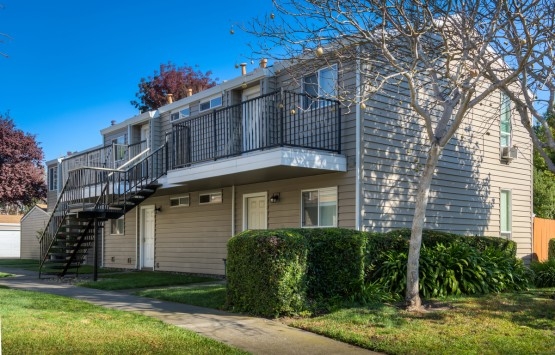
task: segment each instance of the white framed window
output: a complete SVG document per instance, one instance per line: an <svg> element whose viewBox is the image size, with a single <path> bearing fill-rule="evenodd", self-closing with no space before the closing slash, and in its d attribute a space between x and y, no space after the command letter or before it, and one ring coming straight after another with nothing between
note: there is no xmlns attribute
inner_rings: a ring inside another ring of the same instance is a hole
<svg viewBox="0 0 555 355"><path fill-rule="evenodd" d="M222 100L222 96L220 95L221 96L214 97L206 101L202 101L200 104L199 111L204 111L215 108L216 107L222 106L223 101Z"/></svg>
<svg viewBox="0 0 555 355"><path fill-rule="evenodd" d="M110 234L113 235L124 235L125 221L123 216L118 219L114 219L110 220Z"/></svg>
<svg viewBox="0 0 555 355"><path fill-rule="evenodd" d="M112 139L113 152L115 161L119 161L124 160L127 152L127 135L123 134L114 139Z"/></svg>
<svg viewBox="0 0 555 355"><path fill-rule="evenodd" d="M170 200L170 207L189 206L190 204L190 197L188 194L186 195L175 197L171 197Z"/></svg>
<svg viewBox="0 0 555 355"><path fill-rule="evenodd" d="M329 187L331 188L326 188L306 190L301 191L301 214L302 212L301 223L302 227L337 227L337 187Z"/></svg>
<svg viewBox="0 0 555 355"><path fill-rule="evenodd" d="M177 112L172 113L170 116L170 121L175 121L184 118L190 117L190 112L191 114L190 107L188 106L184 108Z"/></svg>
<svg viewBox="0 0 555 355"><path fill-rule="evenodd" d="M512 231L512 198L510 190L500 190L500 233L503 238L511 239Z"/></svg>
<svg viewBox="0 0 555 355"><path fill-rule="evenodd" d="M56 167L52 167L48 169L48 185L49 191L53 191L57 190L58 180L58 176L57 172L58 168Z"/></svg>
<svg viewBox="0 0 555 355"><path fill-rule="evenodd" d="M309 97L305 97L304 103L304 109L310 109L328 106L331 102L324 100L319 100L316 98L337 99L337 83L338 77L336 64L333 65L319 70L315 73L308 75L303 78L303 92Z"/></svg>
<svg viewBox="0 0 555 355"><path fill-rule="evenodd" d="M509 97L503 93L501 94L500 117L500 147L510 147L511 145L512 128L511 121L511 106Z"/></svg>
<svg viewBox="0 0 555 355"><path fill-rule="evenodd" d="M199 194L199 205L209 204L213 204L222 203L223 200L222 195L222 191L214 191L210 192L204 192Z"/></svg>

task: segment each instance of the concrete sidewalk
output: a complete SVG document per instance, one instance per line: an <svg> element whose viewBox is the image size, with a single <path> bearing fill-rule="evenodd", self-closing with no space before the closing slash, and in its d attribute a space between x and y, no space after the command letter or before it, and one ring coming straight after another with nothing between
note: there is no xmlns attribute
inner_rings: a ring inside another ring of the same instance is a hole
<svg viewBox="0 0 555 355"><path fill-rule="evenodd" d="M108 308L140 313L195 332L255 354L378 354L373 352L301 330L284 325L276 321L240 315L207 308L193 306L135 296L120 292L96 290L72 285L54 280L40 280L37 273L18 269L0 268L0 271L11 273L18 276L0 279L0 284L11 288L41 292L70 297Z"/></svg>

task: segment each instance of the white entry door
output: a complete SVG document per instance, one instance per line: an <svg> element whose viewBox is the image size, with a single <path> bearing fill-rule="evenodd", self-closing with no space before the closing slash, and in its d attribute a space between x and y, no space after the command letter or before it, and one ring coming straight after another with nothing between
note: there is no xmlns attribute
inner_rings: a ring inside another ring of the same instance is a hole
<svg viewBox="0 0 555 355"><path fill-rule="evenodd" d="M243 196L244 212L244 230L251 229L267 229L267 194L265 193L247 194Z"/></svg>
<svg viewBox="0 0 555 355"><path fill-rule="evenodd" d="M145 206L141 208L140 236L142 247L141 249L142 253L141 252L142 267L147 268L154 268L155 224L155 206Z"/></svg>
<svg viewBox="0 0 555 355"><path fill-rule="evenodd" d="M150 141L149 143L150 131L150 127L148 123L141 126L141 138L140 136L141 141L146 141L146 145L148 148ZM142 149L144 147L141 147L141 151Z"/></svg>
<svg viewBox="0 0 555 355"><path fill-rule="evenodd" d="M248 101L257 97L260 96L260 86L254 87L244 91L242 96L243 106L243 150L248 151L258 149L264 145L264 138L262 134L262 125L260 111L260 104L258 100Z"/></svg>

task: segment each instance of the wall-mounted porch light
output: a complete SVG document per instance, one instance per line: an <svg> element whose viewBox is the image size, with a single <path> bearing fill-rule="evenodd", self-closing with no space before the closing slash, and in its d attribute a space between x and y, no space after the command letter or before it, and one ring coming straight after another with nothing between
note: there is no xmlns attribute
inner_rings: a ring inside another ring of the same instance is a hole
<svg viewBox="0 0 555 355"><path fill-rule="evenodd" d="M280 198L280 193L273 193L270 198L270 203L275 203L279 202Z"/></svg>

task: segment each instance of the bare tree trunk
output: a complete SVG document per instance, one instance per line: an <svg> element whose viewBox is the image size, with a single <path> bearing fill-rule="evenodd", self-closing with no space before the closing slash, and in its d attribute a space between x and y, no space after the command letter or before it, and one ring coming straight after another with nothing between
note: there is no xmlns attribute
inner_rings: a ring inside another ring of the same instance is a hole
<svg viewBox="0 0 555 355"><path fill-rule="evenodd" d="M436 143L432 143L427 156L426 164L422 173L419 183L416 199L414 215L411 232L410 244L408 256L407 269L407 287L405 299L407 310L412 311L420 310L422 306L419 294L419 260L422 237L422 232L424 224L429 192L434 172L443 148Z"/></svg>

